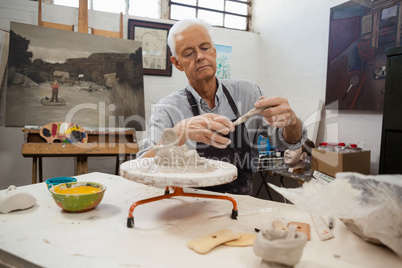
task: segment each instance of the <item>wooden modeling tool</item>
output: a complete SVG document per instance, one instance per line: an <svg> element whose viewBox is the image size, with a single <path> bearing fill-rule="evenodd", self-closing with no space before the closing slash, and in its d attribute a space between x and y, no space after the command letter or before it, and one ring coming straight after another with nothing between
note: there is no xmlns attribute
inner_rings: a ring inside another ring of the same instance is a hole
<svg viewBox="0 0 402 268"><path fill-rule="evenodd" d="M245 122L246 121L251 117L255 115L260 113L262 111L271 107L272 106L266 106L268 107L258 108L254 108L249 111L245 114L241 116L235 121L233 123L234 126L236 126L240 124Z"/></svg>
<svg viewBox="0 0 402 268"><path fill-rule="evenodd" d="M227 246L242 247L249 246L253 245L257 235L256 233L239 233L240 237L239 239L233 240L225 243L223 244Z"/></svg>
<svg viewBox="0 0 402 268"><path fill-rule="evenodd" d="M310 214L316 229L319 236L322 241L327 240L334 237L334 236L328 225L320 215L312 214Z"/></svg>
<svg viewBox="0 0 402 268"><path fill-rule="evenodd" d="M281 221L275 220L274 219L273 224L274 229L282 230L287 231L288 229Z"/></svg>
<svg viewBox="0 0 402 268"><path fill-rule="evenodd" d="M203 254L207 253L214 248L229 241L236 240L240 238L240 235L228 229L223 229L216 232L196 239L189 242L188 241L187 247L197 252L198 253Z"/></svg>

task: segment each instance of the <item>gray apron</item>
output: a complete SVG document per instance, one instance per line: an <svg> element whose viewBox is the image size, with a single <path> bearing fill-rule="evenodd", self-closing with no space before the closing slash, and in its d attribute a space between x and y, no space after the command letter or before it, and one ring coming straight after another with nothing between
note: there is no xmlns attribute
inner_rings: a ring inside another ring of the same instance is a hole
<svg viewBox="0 0 402 268"><path fill-rule="evenodd" d="M251 166L251 151L248 134L245 124L243 123L235 127L235 131L228 134L225 137L229 138L232 142L226 148L222 149L202 143L197 143L197 147L196 149L200 156L207 158L228 162L236 166L238 170L238 175L237 179L227 184L201 188L201 189L224 193L240 194L249 195L253 195L252 173ZM200 115L199 109L194 97L187 89L186 92L188 101L192 110L193 115L196 116ZM240 115L234 101L229 92L224 85L222 85L224 94L228 100L230 106L237 118L241 116Z"/></svg>

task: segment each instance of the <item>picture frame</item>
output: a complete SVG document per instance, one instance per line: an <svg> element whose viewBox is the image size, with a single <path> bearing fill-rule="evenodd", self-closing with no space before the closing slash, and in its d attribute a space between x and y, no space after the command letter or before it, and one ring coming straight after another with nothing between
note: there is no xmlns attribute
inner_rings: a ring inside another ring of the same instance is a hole
<svg viewBox="0 0 402 268"><path fill-rule="evenodd" d="M143 70L144 75L172 76L172 64L170 60L171 52L167 44L167 38L172 25L163 23L146 21L133 19L128 19L128 39L142 42Z"/></svg>

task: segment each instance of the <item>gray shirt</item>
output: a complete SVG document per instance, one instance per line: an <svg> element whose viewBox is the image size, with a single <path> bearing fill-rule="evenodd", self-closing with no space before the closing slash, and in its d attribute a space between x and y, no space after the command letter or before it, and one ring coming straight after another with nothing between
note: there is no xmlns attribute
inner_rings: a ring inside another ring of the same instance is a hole
<svg viewBox="0 0 402 268"><path fill-rule="evenodd" d="M148 137L143 140L141 151L137 155L138 159L161 140L163 130L166 128L171 128L184 119L194 116L187 99L186 88L193 95L198 105L201 114L212 113L225 116L231 120L236 119L236 116L232 110L222 88L223 83L232 97L241 116L253 108L255 103L263 95L257 84L245 80L235 79L229 80L218 80L219 84L215 98L215 106L212 110L189 83L185 88L177 91L161 99L155 106L149 124L149 130ZM260 134L269 138L270 145L280 150L290 149L293 150L301 147L307 138L307 131L303 126L303 133L301 141L295 144L290 144L285 141L282 133L283 129L269 126L261 115L256 115L245 122L250 142L251 152L251 164L253 172L257 171L259 157L258 144L258 138ZM196 142L187 139L186 144L191 149L196 149Z"/></svg>

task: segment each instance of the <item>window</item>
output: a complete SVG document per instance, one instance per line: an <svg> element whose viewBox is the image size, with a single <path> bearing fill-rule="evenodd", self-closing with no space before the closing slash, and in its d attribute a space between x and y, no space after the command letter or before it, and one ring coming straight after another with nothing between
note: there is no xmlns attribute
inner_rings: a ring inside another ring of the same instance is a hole
<svg viewBox="0 0 402 268"><path fill-rule="evenodd" d="M122 12L132 16L144 17L160 19L164 13L163 19L167 19L166 17L169 11L160 9L169 9L162 3L169 3L170 10L170 19L175 20L180 20L186 18L196 17L204 19L212 25L222 27L241 30L250 30L251 14L251 5L252 0L112 0L88 0L88 9L106 12L118 13ZM53 0L53 4L74 7L78 8L79 4L79 0Z"/></svg>
<svg viewBox="0 0 402 268"><path fill-rule="evenodd" d="M110 0L89 0L88 3L88 8L94 10L106 12L117 13L123 12L124 14L126 4L125 0L113 0L113 4L112 5Z"/></svg>
<svg viewBox="0 0 402 268"><path fill-rule="evenodd" d="M56 5L59 5L73 7L78 8L79 6L79 0L55 0L52 2Z"/></svg>
<svg viewBox="0 0 402 268"><path fill-rule="evenodd" d="M122 12L129 15L159 19L160 17L160 0L103 0L88 0L88 9L106 12L118 13ZM72 7L79 8L79 0L53 0L54 5L59 5Z"/></svg>
<svg viewBox="0 0 402 268"><path fill-rule="evenodd" d="M170 0L170 18L173 20L180 20L184 18L195 17L201 18L215 26L217 26L242 30L249 30L249 20L250 22L249 8L251 4L251 0Z"/></svg>
<svg viewBox="0 0 402 268"><path fill-rule="evenodd" d="M136 16L153 18L158 19L161 17L160 12L160 0L129 0L128 14L131 15Z"/></svg>

